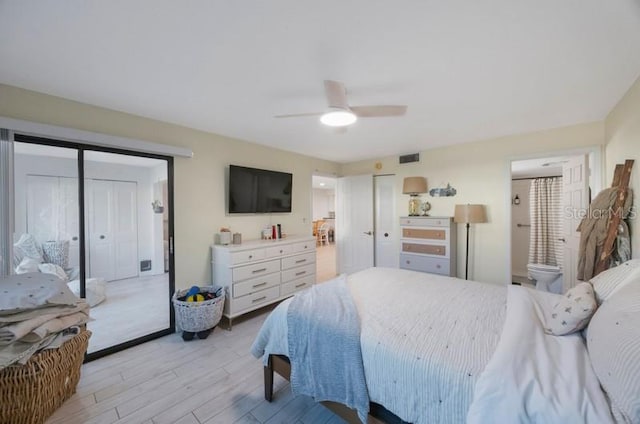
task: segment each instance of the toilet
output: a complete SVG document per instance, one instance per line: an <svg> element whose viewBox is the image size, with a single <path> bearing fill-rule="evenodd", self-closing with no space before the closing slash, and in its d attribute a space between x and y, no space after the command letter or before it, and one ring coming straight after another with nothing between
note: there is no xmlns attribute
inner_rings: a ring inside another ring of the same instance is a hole
<svg viewBox="0 0 640 424"><path fill-rule="evenodd" d="M530 274L530 277L536 281L536 289L538 290L562 294L562 272L559 266L546 265L542 264L528 264L527 268Z"/></svg>

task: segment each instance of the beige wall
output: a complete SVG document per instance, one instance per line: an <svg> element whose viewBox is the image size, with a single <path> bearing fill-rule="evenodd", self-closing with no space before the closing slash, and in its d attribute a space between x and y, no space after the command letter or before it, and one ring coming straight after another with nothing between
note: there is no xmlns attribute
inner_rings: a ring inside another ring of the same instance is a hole
<svg viewBox="0 0 640 424"><path fill-rule="evenodd" d="M183 127L102 108L92 106L0 84L0 116L143 140L188 148L194 152L193 159L175 158L175 233L176 261L176 287L180 288L210 281L210 259L209 246L213 240L213 234L222 226L230 227L232 231L242 233L243 240L259 238L261 228L272 223L281 223L286 234L311 234L312 203L311 177L315 170L325 173L337 173L337 164ZM225 215L225 168L231 163L235 164L290 172L294 174L293 191L293 212L289 214L255 215L233 217Z"/></svg>
<svg viewBox="0 0 640 424"><path fill-rule="evenodd" d="M631 177L630 186L635 192L634 204L636 209L638 204L637 198L640 188L640 142L640 77L609 114L605 121L606 159L606 178L607 186L611 185L615 164L622 163L627 159L635 159ZM632 238L632 256L640 259L640 231L637 218L631 218L630 223Z"/></svg>
<svg viewBox="0 0 640 424"><path fill-rule="evenodd" d="M470 247L469 272L470 278L481 281L505 285L510 279L510 230L509 226L510 212L510 160L536 156L548 156L557 152L571 152L592 146L601 152L604 142L604 122L596 122L521 135L511 136L419 152L421 162L399 165L397 156L343 165L340 172L345 175L370 174L396 174L397 197L397 210L406 215L408 196L402 194L402 181L405 176L426 176L430 188L443 186L449 183L458 191L456 197L432 197L423 194L422 198L432 204L431 216L453 216L454 204L465 203L487 204L488 224L472 224ZM464 277L465 229L460 224L458 234L458 275ZM374 164L379 161L383 167L378 170Z"/></svg>

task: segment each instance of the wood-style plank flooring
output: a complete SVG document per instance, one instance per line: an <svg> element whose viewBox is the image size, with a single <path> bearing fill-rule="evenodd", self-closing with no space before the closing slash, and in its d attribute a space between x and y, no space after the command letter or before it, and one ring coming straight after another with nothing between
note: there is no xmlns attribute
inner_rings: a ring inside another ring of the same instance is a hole
<svg viewBox="0 0 640 424"><path fill-rule="evenodd" d="M276 375L274 387L275 394L272 404L264 400L262 362L249 353L250 346L271 308L252 313L247 319L237 319L231 332L217 327L206 340L195 339L189 342L183 341L178 333L84 364L76 394L70 399L48 420L46 424L91 424L126 423L159 424L168 423L191 424L239 423L336 424L344 421L306 396L293 396L287 381Z"/></svg>
<svg viewBox="0 0 640 424"><path fill-rule="evenodd" d="M317 245L316 254L316 282L323 282L331 279L336 276L336 249L335 244L331 243L329 244Z"/></svg>

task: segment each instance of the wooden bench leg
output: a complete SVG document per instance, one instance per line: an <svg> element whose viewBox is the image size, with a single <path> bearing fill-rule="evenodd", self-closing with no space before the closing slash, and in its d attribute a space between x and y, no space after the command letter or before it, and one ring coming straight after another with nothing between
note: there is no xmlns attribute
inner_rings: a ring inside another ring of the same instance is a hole
<svg viewBox="0 0 640 424"><path fill-rule="evenodd" d="M272 358L269 354L268 362L266 366L264 366L264 387L265 399L269 402L271 402L273 397L273 388L274 372L272 364Z"/></svg>

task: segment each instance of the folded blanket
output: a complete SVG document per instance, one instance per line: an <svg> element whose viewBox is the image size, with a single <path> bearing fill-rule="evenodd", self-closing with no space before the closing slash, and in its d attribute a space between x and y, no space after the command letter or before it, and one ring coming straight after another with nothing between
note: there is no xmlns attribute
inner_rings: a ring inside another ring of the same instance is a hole
<svg viewBox="0 0 640 424"><path fill-rule="evenodd" d="M90 319L88 315L84 312L78 312L73 314L52 319L46 322L34 329L19 340L24 342L33 343L39 342L51 334L56 334L70 327L86 324Z"/></svg>
<svg viewBox="0 0 640 424"><path fill-rule="evenodd" d="M312 397L317 401L330 401L342 403L356 410L362 422L366 424L369 407L369 398L365 379L360 342L360 324L358 314L344 276L340 276L332 281L316 285L296 295L290 303L287 314L288 330L289 357L291 364L291 386L293 394L304 394Z"/></svg>
<svg viewBox="0 0 640 424"><path fill-rule="evenodd" d="M83 312L85 321L86 322L89 307L85 301L79 301L75 307L69 307L56 309L54 308L46 308L37 310L38 314L29 318L16 322L8 323L0 328L0 345L7 345L23 338L30 333L34 331L48 322L60 317L68 316L76 313Z"/></svg>

